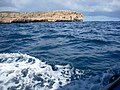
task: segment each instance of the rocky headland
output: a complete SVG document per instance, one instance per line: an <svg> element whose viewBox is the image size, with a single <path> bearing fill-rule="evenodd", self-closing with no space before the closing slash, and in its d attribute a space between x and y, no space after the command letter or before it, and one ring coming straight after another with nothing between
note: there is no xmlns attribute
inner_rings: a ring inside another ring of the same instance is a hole
<svg viewBox="0 0 120 90"><path fill-rule="evenodd" d="M0 12L0 24L15 23L34 22L57 22L72 21L83 21L83 15L81 13L77 12L75 12L67 10L57 10L59 11L55 11L41 12Z"/></svg>

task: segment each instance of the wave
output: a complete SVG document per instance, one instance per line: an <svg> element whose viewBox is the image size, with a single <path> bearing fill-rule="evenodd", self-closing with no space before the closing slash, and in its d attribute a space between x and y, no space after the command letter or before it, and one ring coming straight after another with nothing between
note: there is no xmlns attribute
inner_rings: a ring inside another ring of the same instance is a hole
<svg viewBox="0 0 120 90"><path fill-rule="evenodd" d="M97 90L102 89L107 85L109 84L109 80L112 75L116 74L120 74L120 66L119 68L120 63L119 63L110 69L104 72L98 73L97 73L93 71L85 71L76 69L73 67L69 65L55 65L53 68L53 66L46 63L47 62L42 62L42 61L36 58L26 54L16 53L2 53L4 54L0 54L0 90Z"/></svg>
<svg viewBox="0 0 120 90"><path fill-rule="evenodd" d="M0 54L0 90L55 90L71 82L72 80L72 76L76 76L73 78L79 78L83 73L84 72L77 69L75 69L69 65L55 65L54 68L46 63L36 58L26 54L16 53L2 53L4 54Z"/></svg>
<svg viewBox="0 0 120 90"><path fill-rule="evenodd" d="M114 75L120 75L120 66L119 68L120 63L118 64L117 64L108 70L104 71L106 72L96 73L96 75L95 72L91 72L91 70L88 74L88 76L85 76L83 77L79 80L70 81L72 82L65 85L65 86L58 89L59 90L105 90L105 88L110 82L110 78ZM95 74L95 75L91 75L90 72L93 73ZM85 75L85 71L84 74Z"/></svg>

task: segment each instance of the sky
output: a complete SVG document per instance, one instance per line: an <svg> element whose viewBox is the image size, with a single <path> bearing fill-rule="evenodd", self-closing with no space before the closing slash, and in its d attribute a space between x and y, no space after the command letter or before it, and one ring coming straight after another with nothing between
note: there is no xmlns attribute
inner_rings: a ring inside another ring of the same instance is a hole
<svg viewBox="0 0 120 90"><path fill-rule="evenodd" d="M78 12L81 12L84 16L84 21L120 21L120 0L0 0L0 11L9 11L26 12L30 12L43 11L60 10L70 10Z"/></svg>

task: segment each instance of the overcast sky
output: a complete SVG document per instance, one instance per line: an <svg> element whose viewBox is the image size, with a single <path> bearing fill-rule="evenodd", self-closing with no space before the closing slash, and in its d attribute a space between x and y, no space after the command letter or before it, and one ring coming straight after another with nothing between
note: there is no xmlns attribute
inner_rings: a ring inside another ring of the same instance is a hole
<svg viewBox="0 0 120 90"><path fill-rule="evenodd" d="M85 17L84 20L86 21L90 20L89 21L93 20L95 21L99 21L103 20L102 21L106 20L108 21L115 20L113 21L119 20L120 22L120 0L0 0L0 11L12 11L29 12L41 11L58 10L71 10L83 13Z"/></svg>

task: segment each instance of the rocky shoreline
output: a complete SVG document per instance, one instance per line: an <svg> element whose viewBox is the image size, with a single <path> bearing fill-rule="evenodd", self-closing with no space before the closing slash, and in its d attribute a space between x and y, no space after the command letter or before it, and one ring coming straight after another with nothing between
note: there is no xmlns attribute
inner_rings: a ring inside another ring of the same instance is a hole
<svg viewBox="0 0 120 90"><path fill-rule="evenodd" d="M75 12L67 10L59 10L57 11L40 12L0 12L0 24L16 23L20 23L35 22L63 22L68 21L66 22L70 21L68 22L77 21L83 21L83 15L81 13L77 12Z"/></svg>

